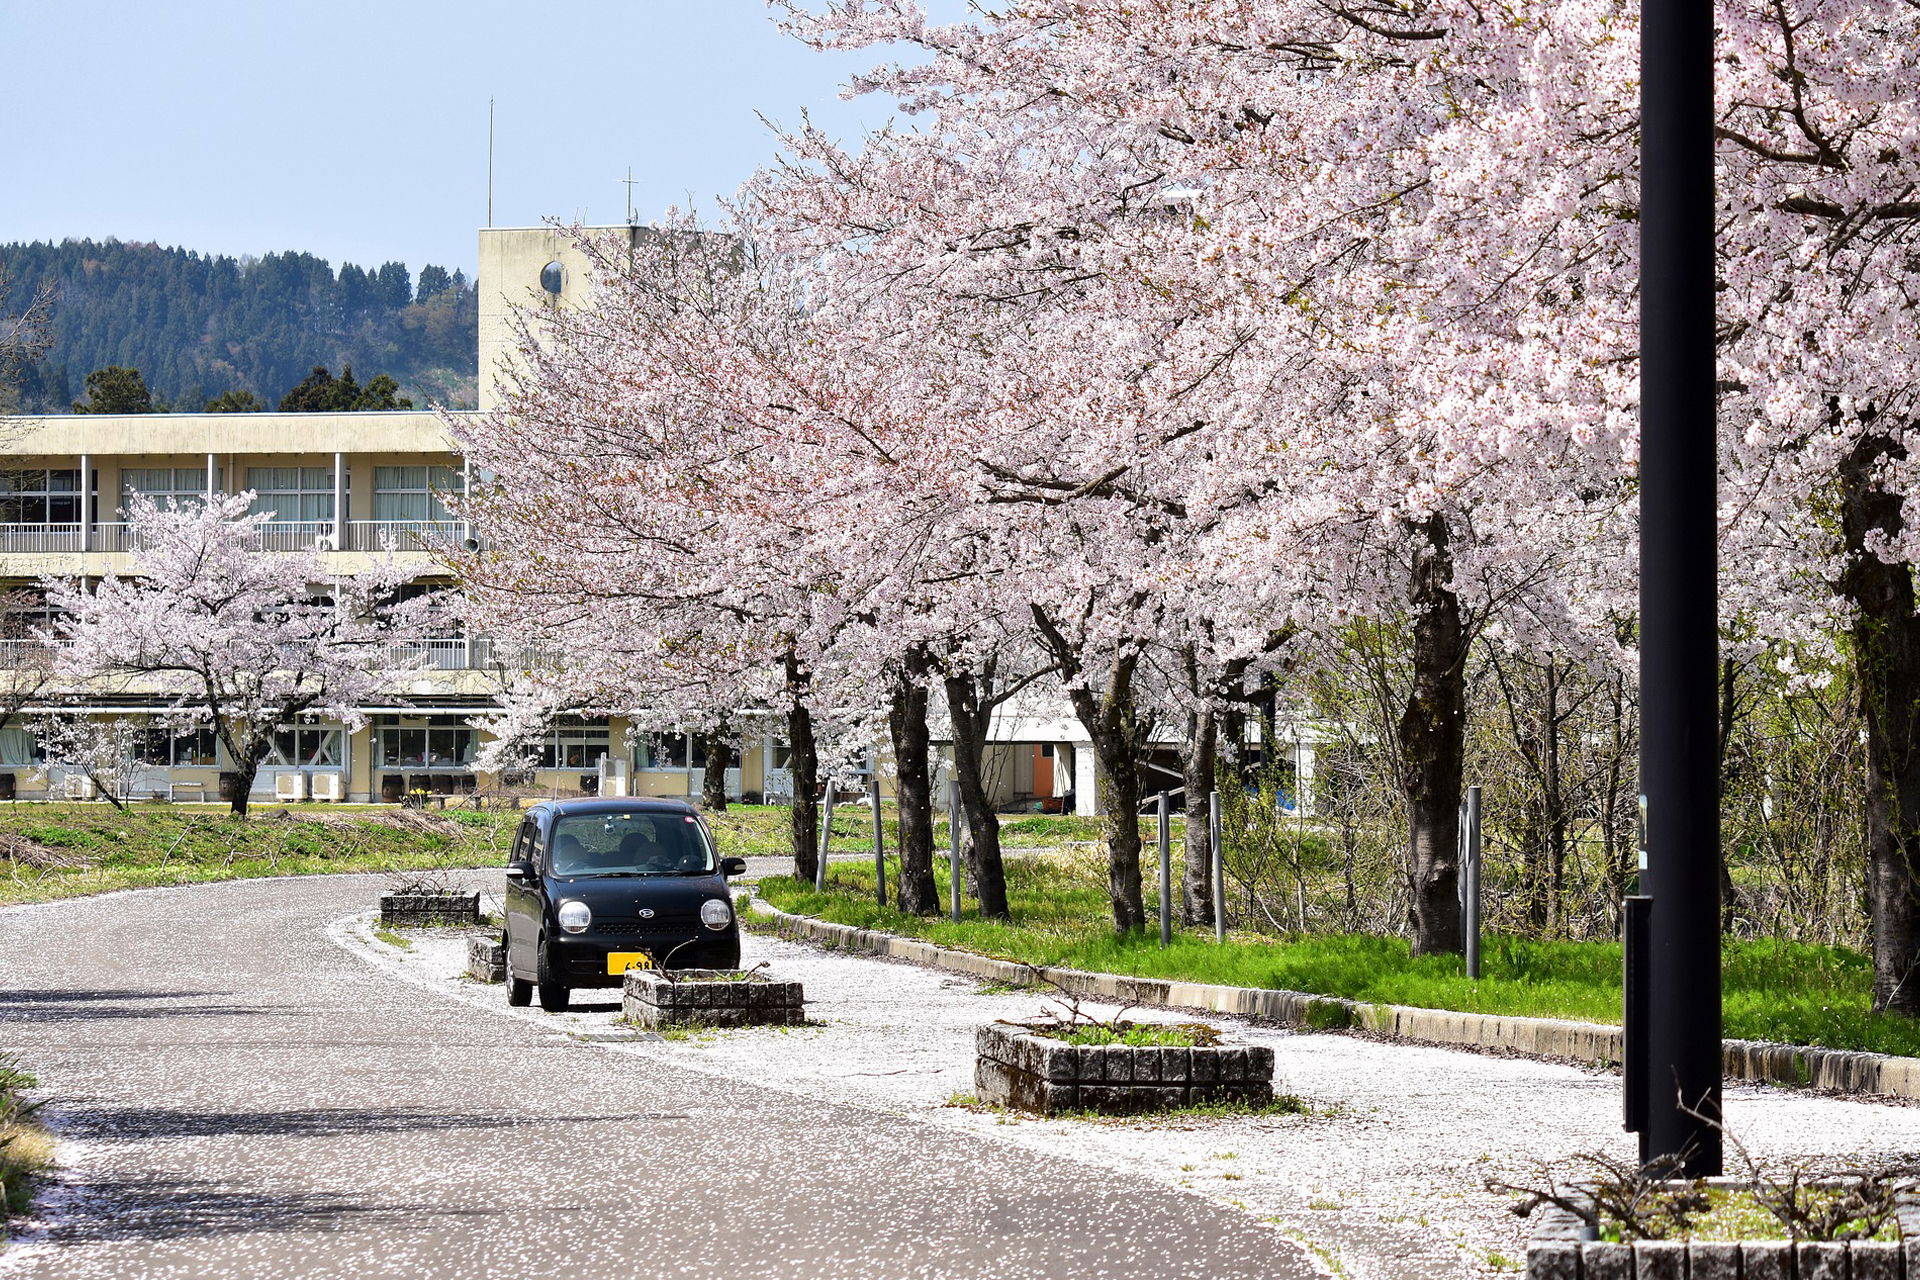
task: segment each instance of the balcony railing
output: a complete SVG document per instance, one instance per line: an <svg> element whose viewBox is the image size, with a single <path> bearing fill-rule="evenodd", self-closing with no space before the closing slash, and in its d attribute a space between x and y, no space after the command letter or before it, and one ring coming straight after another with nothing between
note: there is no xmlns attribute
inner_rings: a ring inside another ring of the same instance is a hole
<svg viewBox="0 0 1920 1280"><path fill-rule="evenodd" d="M254 546L263 551L349 550L376 553L385 551L414 552L443 547L461 548L467 537L466 527L454 521L388 521L368 520L344 522L344 546L337 545L333 521L265 522L257 528ZM81 551L123 553L138 550L133 526L123 523L95 523L88 532L79 524L36 524L0 523L0 553L76 553Z"/></svg>
<svg viewBox="0 0 1920 1280"><path fill-rule="evenodd" d="M29 553L75 552L82 549L82 526L78 524L40 524L0 523L0 552Z"/></svg>
<svg viewBox="0 0 1920 1280"><path fill-rule="evenodd" d="M48 644L32 639L0 639L0 669L15 670L31 667L44 668L50 663L52 650Z"/></svg>
<svg viewBox="0 0 1920 1280"><path fill-rule="evenodd" d="M367 658L370 667L383 672L492 670L505 669L521 670L550 665L555 661L549 652L521 645L505 645L488 636L466 637L450 636L393 642L373 648ZM52 647L31 639L0 640L0 671L46 666L52 659Z"/></svg>
<svg viewBox="0 0 1920 1280"><path fill-rule="evenodd" d="M451 521L400 521L358 520L347 522L348 547L355 551L378 552L390 548L396 551L422 551L444 546L459 547L465 535L462 524Z"/></svg>

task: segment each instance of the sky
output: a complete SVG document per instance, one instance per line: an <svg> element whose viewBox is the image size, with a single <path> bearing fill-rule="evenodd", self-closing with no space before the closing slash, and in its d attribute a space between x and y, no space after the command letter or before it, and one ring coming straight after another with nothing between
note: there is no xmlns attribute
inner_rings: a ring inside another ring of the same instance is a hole
<svg viewBox="0 0 1920 1280"><path fill-rule="evenodd" d="M550 216L596 223L625 222L629 167L634 207L643 221L691 199L707 208L776 154L776 141L761 116L794 125L804 110L836 136L852 137L893 117L891 101L839 99L848 77L882 60L880 53L815 53L775 29L761 0L456 0L171 0L0 0L0 242L114 237L234 255L297 249L370 267L389 260L475 270L476 229L487 224L488 99L495 101L493 224L535 226Z"/></svg>

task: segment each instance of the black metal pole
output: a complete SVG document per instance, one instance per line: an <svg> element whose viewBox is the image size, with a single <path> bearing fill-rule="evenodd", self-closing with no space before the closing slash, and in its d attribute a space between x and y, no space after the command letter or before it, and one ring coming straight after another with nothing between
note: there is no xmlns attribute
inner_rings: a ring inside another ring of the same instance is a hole
<svg viewBox="0 0 1920 1280"><path fill-rule="evenodd" d="M877 905L884 907L887 902L886 868L881 805L881 788L879 779L875 777L869 782L869 792L872 808L872 820L876 878Z"/></svg>
<svg viewBox="0 0 1920 1280"><path fill-rule="evenodd" d="M1721 1099L1720 866L1717 728L1717 606L1714 239L1713 0L1645 0L1642 31L1641 334L1641 784L1647 806L1647 861L1641 891L1652 897L1647 976L1646 1126L1641 1132L1643 1158L1684 1157L1689 1176L1717 1175L1723 1166L1720 1132L1700 1115L1718 1120Z"/></svg>

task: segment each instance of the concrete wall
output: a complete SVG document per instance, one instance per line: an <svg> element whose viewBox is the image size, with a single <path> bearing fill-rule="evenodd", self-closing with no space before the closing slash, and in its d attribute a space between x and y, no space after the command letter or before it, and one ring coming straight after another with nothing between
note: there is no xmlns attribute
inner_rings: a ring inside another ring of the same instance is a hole
<svg viewBox="0 0 1920 1280"><path fill-rule="evenodd" d="M479 231L478 406L483 412L497 406L502 372L512 367L517 346L512 329L514 308L524 307L540 311L563 307L580 307L590 294L587 258L576 249L568 235L551 227L526 228L489 228ZM620 238L633 250L652 239L655 233L647 227L591 227L593 234ZM561 265L561 290L556 296L542 286L542 270L553 261Z"/></svg>
<svg viewBox="0 0 1920 1280"><path fill-rule="evenodd" d="M450 453L454 445L436 414L422 411L289 414L271 413L105 415L65 415L0 419L0 452L11 459L72 459L86 453L97 457L197 456L203 466L205 453L279 455L294 453L401 453L405 454Z"/></svg>

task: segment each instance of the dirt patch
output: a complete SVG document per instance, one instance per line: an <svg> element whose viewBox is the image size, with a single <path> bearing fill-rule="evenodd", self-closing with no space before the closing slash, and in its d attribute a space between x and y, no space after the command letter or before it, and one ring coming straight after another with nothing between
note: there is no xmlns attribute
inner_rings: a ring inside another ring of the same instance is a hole
<svg viewBox="0 0 1920 1280"><path fill-rule="evenodd" d="M71 869L88 865L88 859L83 855L70 851L49 847L17 833L0 832L0 860L10 861L17 866L40 870Z"/></svg>

